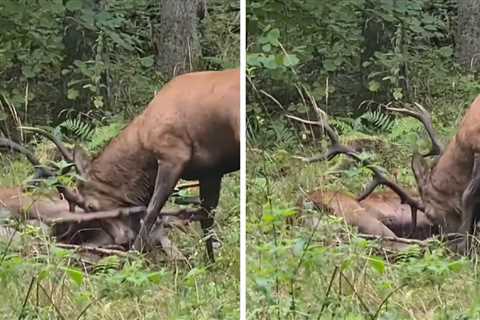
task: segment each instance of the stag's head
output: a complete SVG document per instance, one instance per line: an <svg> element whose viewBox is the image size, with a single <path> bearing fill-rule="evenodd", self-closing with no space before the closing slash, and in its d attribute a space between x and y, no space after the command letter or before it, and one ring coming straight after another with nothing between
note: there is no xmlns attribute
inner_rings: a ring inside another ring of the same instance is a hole
<svg viewBox="0 0 480 320"><path fill-rule="evenodd" d="M436 224L444 225L446 224L454 230L456 229L458 223L450 218L458 218L457 210L460 210L460 203L455 202L457 198L448 196L444 193L440 192L433 182L432 177L435 170L436 161L429 163L424 156L417 153L412 156L412 170L414 174L417 185L418 192L422 201L424 212L429 219Z"/></svg>
<svg viewBox="0 0 480 320"><path fill-rule="evenodd" d="M93 178L92 161L86 150L85 150L79 146L76 146L73 153L73 159L76 167L80 175L77 184L79 200L80 200L78 204L85 210L89 212L107 210L121 206L127 206L128 204L123 203L123 198L117 195L117 190L114 189Z"/></svg>

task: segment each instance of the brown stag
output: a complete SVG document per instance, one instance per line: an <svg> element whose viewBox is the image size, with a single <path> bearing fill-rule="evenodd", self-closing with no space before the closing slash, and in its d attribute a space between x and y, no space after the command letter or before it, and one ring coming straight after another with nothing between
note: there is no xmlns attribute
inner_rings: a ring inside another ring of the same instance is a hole
<svg viewBox="0 0 480 320"><path fill-rule="evenodd" d="M149 204L144 219L135 227L140 229L133 245L136 250L143 250L147 242L147 237L161 210L179 179L199 180L201 202L206 218L201 221L202 228L207 236L206 244L208 256L213 260L213 250L211 230L213 225L213 217L212 210L218 205L221 180L224 174L238 170L240 161L240 106L240 73L238 69L213 72L198 72L178 76L161 89L142 114L138 115L95 159L90 160L86 152L79 148L74 151L74 160L82 178L78 185L79 193L75 202L88 212Z"/></svg>

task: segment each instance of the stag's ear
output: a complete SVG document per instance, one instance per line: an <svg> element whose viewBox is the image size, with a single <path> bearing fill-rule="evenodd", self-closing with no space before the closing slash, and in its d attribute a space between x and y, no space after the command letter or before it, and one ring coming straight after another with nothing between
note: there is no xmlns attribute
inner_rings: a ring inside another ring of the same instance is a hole
<svg viewBox="0 0 480 320"><path fill-rule="evenodd" d="M415 153L412 158L412 164L411 162L412 169L414 173L417 184L421 192L422 186L426 185L428 181L430 170L429 166L427 162L424 158L423 156L418 153Z"/></svg>
<svg viewBox="0 0 480 320"><path fill-rule="evenodd" d="M74 162L79 172L82 177L86 177L88 174L90 168L91 162L91 160L89 156L87 151L77 144L74 149L73 156Z"/></svg>

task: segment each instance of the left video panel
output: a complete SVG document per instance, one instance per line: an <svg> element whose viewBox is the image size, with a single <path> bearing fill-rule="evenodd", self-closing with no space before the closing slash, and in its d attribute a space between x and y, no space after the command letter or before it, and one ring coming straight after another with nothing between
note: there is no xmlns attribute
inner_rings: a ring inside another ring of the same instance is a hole
<svg viewBox="0 0 480 320"><path fill-rule="evenodd" d="M0 240L0 313L8 318L183 319L239 319L240 255L239 241L240 209L240 0L228 1L121 0L105 1L54 0L38 2L5 0L0 5L0 20L9 26L0 32L4 48L0 53Z"/></svg>

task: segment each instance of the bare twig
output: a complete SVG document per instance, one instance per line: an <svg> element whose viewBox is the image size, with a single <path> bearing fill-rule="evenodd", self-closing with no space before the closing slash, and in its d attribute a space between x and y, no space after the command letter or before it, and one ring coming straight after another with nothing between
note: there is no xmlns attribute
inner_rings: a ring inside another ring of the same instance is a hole
<svg viewBox="0 0 480 320"><path fill-rule="evenodd" d="M321 307L320 313L318 314L317 319L320 319L323 312L327 305L327 300L328 298L336 276L339 269L338 266L335 266L335 268L330 280L325 297L323 303Z"/></svg>
<svg viewBox="0 0 480 320"><path fill-rule="evenodd" d="M367 306L358 292L357 292L355 287L340 269L340 280L342 277L345 281L350 287L360 303L360 304L364 309L367 314L368 314L369 318L372 318L373 315Z"/></svg>
<svg viewBox="0 0 480 320"><path fill-rule="evenodd" d="M372 317L372 320L376 320L377 319L382 308L385 305L392 295L407 285L405 284L404 284L400 286L391 291L383 300L377 309L375 313Z"/></svg>
<svg viewBox="0 0 480 320"><path fill-rule="evenodd" d="M97 247L68 244L58 243L54 245L60 248L74 250L74 251L83 252L88 252L93 254L104 255L115 255L125 257L129 255L129 252L114 249L110 249Z"/></svg>
<svg viewBox="0 0 480 320"><path fill-rule="evenodd" d="M57 314L62 320L66 320L66 319L62 314L58 308L55 304L52 298L48 293L46 289L40 284L39 285L40 289L42 290L49 300L51 304L54 308Z"/></svg>
<svg viewBox="0 0 480 320"><path fill-rule="evenodd" d="M23 318L23 314L29 298L34 284L36 279L36 276L33 276L30 282L24 301L22 305L21 311L18 318L19 320Z"/></svg>

